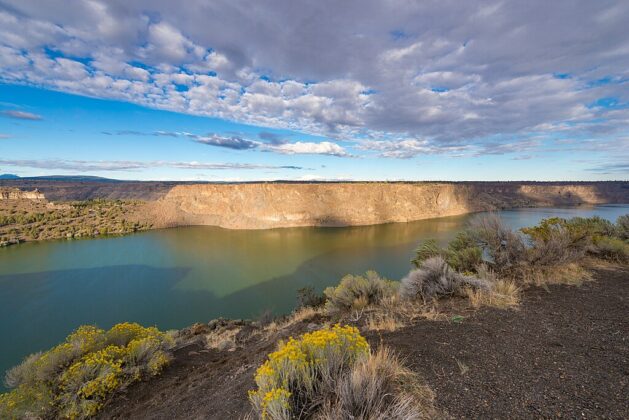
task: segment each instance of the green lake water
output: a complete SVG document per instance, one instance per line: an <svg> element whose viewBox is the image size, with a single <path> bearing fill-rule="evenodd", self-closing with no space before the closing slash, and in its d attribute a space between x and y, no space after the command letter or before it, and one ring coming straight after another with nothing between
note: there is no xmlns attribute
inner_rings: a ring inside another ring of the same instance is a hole
<svg viewBox="0 0 629 420"><path fill-rule="evenodd" d="M311 285L318 291L337 283L345 273L361 273L372 268L390 279L401 279L411 267L409 262L418 243L427 238L435 238L442 242L449 241L475 214L405 223L343 228L296 228L249 231L228 230L212 227L189 227L150 231L129 236L87 240L28 243L0 249L0 372L18 363L27 354L52 347L80 324L95 324L105 329L121 321L133 321L166 329L180 328L196 322L205 322L217 317L252 318L267 310L280 314L289 312L296 304L296 289ZM620 215L629 213L629 204L591 207L503 210L499 214L513 229L534 224L543 218L554 216L568 217L598 215L613 221Z"/></svg>

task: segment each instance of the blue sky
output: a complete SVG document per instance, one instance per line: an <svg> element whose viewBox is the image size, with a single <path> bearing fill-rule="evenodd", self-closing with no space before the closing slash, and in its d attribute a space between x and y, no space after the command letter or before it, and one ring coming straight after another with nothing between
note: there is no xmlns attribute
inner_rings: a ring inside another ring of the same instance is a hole
<svg viewBox="0 0 629 420"><path fill-rule="evenodd" d="M0 2L0 172L20 175L85 174L121 179L168 180L555 180L628 179L629 171L629 38L622 23L629 19L627 2L558 2L549 8L546 3L492 2L400 4L388 5L376 1L329 3L290 8L278 1L265 6L244 0L231 2L194 0L194 7L179 8L166 1L75 1L40 4L29 0Z"/></svg>

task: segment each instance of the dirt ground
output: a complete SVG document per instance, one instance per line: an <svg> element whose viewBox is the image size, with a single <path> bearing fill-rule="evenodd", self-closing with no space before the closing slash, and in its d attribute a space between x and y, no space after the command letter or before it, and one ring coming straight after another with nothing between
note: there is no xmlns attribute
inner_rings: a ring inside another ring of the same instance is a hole
<svg viewBox="0 0 629 420"><path fill-rule="evenodd" d="M422 320L411 326L386 334L367 334L373 347L382 343L393 348L435 391L437 405L447 418L629 418L629 322L629 270L599 270L595 271L595 281L580 286L552 286L547 289L537 288L526 291L522 304L517 310L482 309L476 312L466 311L452 321L436 321ZM199 419L203 418L224 419L238 418L248 414L247 390L254 388L253 373L274 345L269 343L250 346L230 352L205 349L201 343L194 343L177 351L175 361L159 378L132 386L125 394L119 395L106 406L99 418ZM307 328L305 324L295 326L291 334Z"/></svg>

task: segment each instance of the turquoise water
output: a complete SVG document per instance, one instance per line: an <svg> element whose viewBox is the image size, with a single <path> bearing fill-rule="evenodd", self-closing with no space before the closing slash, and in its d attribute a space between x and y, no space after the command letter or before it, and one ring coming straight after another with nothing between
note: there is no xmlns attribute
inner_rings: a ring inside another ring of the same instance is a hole
<svg viewBox="0 0 629 420"><path fill-rule="evenodd" d="M4 371L30 353L52 347L80 324L95 324L106 329L117 322L134 321L164 329L181 328L195 322L204 322L217 317L252 318L267 310L277 313L288 313L295 305L297 289L309 285L320 291L327 286L336 284L343 275L373 269L392 279L399 279L408 272L413 251L420 241L432 237L446 243L475 215L467 215L406 223L340 228L298 228L246 231L227 230L213 227L189 227L152 231L128 236L88 240L29 243L0 249L0 371ZM629 205L560 209L524 209L501 211L500 215L511 227L518 228L537 223L540 219L553 216L569 217L598 215L614 221L620 215L629 213Z"/></svg>

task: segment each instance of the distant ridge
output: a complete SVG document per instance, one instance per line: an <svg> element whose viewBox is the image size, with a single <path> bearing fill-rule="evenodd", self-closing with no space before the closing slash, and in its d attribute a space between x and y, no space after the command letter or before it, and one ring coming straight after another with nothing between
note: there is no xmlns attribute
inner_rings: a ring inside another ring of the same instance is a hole
<svg viewBox="0 0 629 420"><path fill-rule="evenodd" d="M0 174L0 179L10 179L33 180L53 181L96 182L124 182L119 180L101 177L97 176L75 175L48 175L44 176L22 177L12 174Z"/></svg>

